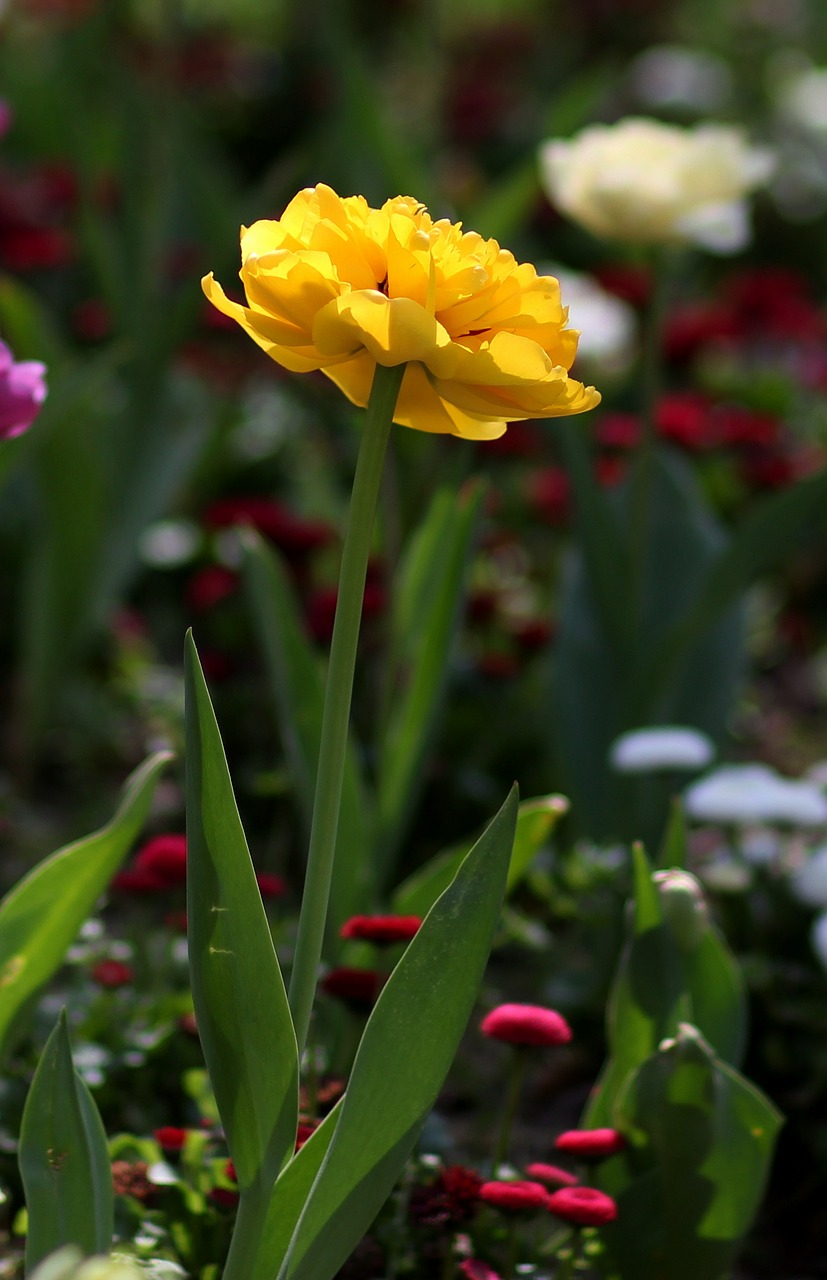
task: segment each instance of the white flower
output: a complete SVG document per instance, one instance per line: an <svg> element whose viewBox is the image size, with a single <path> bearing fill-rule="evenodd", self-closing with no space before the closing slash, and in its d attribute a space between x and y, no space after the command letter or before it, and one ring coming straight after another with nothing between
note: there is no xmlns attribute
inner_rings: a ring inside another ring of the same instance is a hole
<svg viewBox="0 0 827 1280"><path fill-rule="evenodd" d="M678 726L657 726L630 731L617 738L611 747L609 757L611 765L619 773L644 773L659 770L692 770L702 768L710 762L714 755L714 745L706 735L694 729Z"/></svg>
<svg viewBox="0 0 827 1280"><path fill-rule="evenodd" d="M651 47L634 59L630 67L630 76L635 90L641 101L651 106L682 107L701 112L714 111L724 106L732 91L732 75L723 59L700 50L687 48L683 46L665 44Z"/></svg>
<svg viewBox="0 0 827 1280"><path fill-rule="evenodd" d="M569 325L580 332L577 357L579 364L600 364L601 373L623 373L629 369L635 357L636 333L637 326L634 310L630 305L605 290L591 277L554 264L543 264L537 269L543 274L550 274L557 278L566 300L569 313Z"/></svg>
<svg viewBox="0 0 827 1280"><path fill-rule="evenodd" d="M767 766L758 763L723 766L692 785L683 793L686 814L699 821L742 825L752 823L774 823L795 826L811 826L827 822L827 799L818 788L807 782L786 779Z"/></svg>
<svg viewBox="0 0 827 1280"><path fill-rule="evenodd" d="M802 903L809 906L827 909L827 845L822 845L811 853L805 862L790 878L790 889L794 897Z"/></svg>
<svg viewBox="0 0 827 1280"><path fill-rule="evenodd" d="M768 177L773 165L767 152L749 147L740 129L706 124L689 129L644 118L627 118L613 125L589 127L571 140L551 140L540 147L541 177L548 196L558 208L597 236L641 243L698 243L727 253L744 245L747 229L744 196Z"/></svg>

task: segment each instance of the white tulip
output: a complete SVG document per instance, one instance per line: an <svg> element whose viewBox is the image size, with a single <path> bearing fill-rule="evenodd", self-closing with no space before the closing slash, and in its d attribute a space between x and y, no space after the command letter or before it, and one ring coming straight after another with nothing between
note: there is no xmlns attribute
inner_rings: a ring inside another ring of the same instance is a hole
<svg viewBox="0 0 827 1280"><path fill-rule="evenodd" d="M645 773L662 770L693 770L703 768L711 761L715 753L714 745L706 735L694 729L680 726L656 726L629 731L617 738L611 746L609 758L613 768L620 773Z"/></svg>

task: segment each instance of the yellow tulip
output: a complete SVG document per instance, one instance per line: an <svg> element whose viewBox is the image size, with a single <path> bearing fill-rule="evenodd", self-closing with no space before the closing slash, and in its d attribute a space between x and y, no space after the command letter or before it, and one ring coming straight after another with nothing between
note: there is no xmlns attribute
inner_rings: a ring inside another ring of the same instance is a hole
<svg viewBox="0 0 827 1280"><path fill-rule="evenodd" d="M433 221L425 208L409 197L398 197L373 210L361 196L342 198L322 183L297 194L279 220L257 222L241 232L242 279L247 305L230 300L210 272L201 283L206 296L218 309L238 323L268 355L285 368L299 372L321 370L357 405L366 406L376 365L407 365L393 418L399 425L485 441L502 435L509 421L570 415L598 405L599 393L568 376L577 350L578 333L568 328L556 278L538 275L533 265L519 264L511 253L447 220Z"/></svg>

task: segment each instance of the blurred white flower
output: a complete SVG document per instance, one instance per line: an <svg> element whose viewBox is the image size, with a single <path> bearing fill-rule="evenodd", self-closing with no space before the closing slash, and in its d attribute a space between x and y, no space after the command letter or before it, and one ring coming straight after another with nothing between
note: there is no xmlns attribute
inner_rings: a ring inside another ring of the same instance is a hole
<svg viewBox="0 0 827 1280"><path fill-rule="evenodd" d="M684 793L685 810L688 816L698 821L742 825L752 823L773 823L794 826L813 826L827 822L827 799L819 789L808 782L791 780L783 777L767 766L759 764L725 765L690 786Z"/></svg>
<svg viewBox="0 0 827 1280"><path fill-rule="evenodd" d="M811 944L823 967L827 970L827 910L816 917L811 928Z"/></svg>
<svg viewBox="0 0 827 1280"><path fill-rule="evenodd" d="M542 274L549 274L558 279L569 310L569 325L580 332L577 355L578 367L582 364L600 364L601 373L625 373L632 365L636 352L637 323L633 308L621 299L607 292L591 277L554 264L542 264L537 270Z"/></svg>
<svg viewBox="0 0 827 1280"><path fill-rule="evenodd" d="M816 762L807 769L804 776L806 780L812 784L821 788L827 788L827 760L821 760Z"/></svg>
<svg viewBox="0 0 827 1280"><path fill-rule="evenodd" d="M706 735L695 729L679 726L655 726L630 731L623 734L615 740L610 749L609 758L611 766L619 773L646 773L659 770L696 770L704 767L713 759L715 752L713 743Z"/></svg>
<svg viewBox="0 0 827 1280"><path fill-rule="evenodd" d="M777 833L766 827L757 827L742 833L739 843L739 849L742 856L749 862L756 866L768 866L777 861L781 854L782 844Z"/></svg>
<svg viewBox="0 0 827 1280"><path fill-rule="evenodd" d="M804 863L790 878L790 889L794 897L802 903L809 906L827 909L827 845L822 845L813 851Z"/></svg>
<svg viewBox="0 0 827 1280"><path fill-rule="evenodd" d="M632 85L639 99L648 106L689 108L698 111L714 112L722 108L730 96L732 85L732 75L723 59L703 51L682 46L665 44L649 48L633 60L630 67Z"/></svg>
<svg viewBox="0 0 827 1280"><path fill-rule="evenodd" d="M741 129L707 124L690 129L645 118L627 118L615 124L589 127L571 140L555 139L542 144L539 154L541 180L551 201L563 212L597 236L640 243L696 243L728 253L746 243L748 227L743 197L769 177L773 165L769 153L749 146Z"/></svg>
<svg viewBox="0 0 827 1280"><path fill-rule="evenodd" d="M810 65L788 74L782 78L777 91L778 105L786 117L803 129L817 133L827 131L827 69L817 68Z"/></svg>

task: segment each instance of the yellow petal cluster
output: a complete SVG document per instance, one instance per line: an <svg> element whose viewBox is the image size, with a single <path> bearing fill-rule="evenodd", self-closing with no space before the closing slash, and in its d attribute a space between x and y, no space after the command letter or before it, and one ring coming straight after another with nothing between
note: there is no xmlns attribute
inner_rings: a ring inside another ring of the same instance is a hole
<svg viewBox="0 0 827 1280"><path fill-rule="evenodd" d="M568 376L576 353L578 333L568 328L556 278L538 275L533 266L518 263L508 250L447 220L435 220L411 197L396 197L375 210L360 196L342 198L322 184L299 192L279 220L258 221L241 232L241 273L247 305L230 300L210 272L201 283L206 296L219 310L236 321L270 357L292 372L323 371L356 405L366 406L376 365L407 364L393 420L419 430L481 440L502 436L509 421L569 415L590 409L600 401L599 393Z"/></svg>

